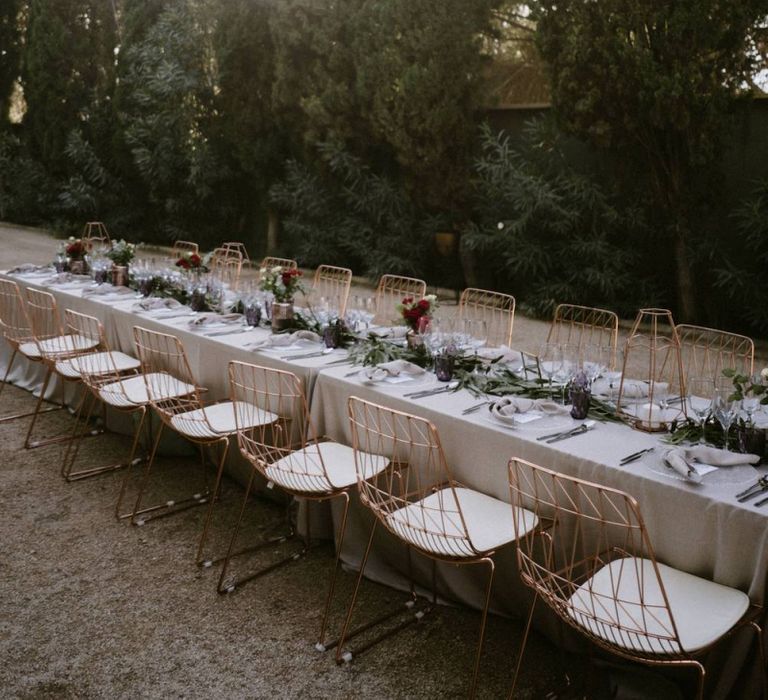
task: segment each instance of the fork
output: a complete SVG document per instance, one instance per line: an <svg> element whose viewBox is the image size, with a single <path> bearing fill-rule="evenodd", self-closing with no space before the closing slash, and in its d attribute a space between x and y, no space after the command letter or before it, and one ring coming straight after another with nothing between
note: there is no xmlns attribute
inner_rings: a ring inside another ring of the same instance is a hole
<svg viewBox="0 0 768 700"><path fill-rule="evenodd" d="M491 401L485 400L477 404L471 406L467 408L462 411L462 415L468 415L474 413L478 411L485 406Z"/></svg>
<svg viewBox="0 0 768 700"><path fill-rule="evenodd" d="M755 484L740 493L736 494L736 499L740 502L744 502L768 490L768 476L761 476ZM766 501L761 501L755 505L760 505Z"/></svg>

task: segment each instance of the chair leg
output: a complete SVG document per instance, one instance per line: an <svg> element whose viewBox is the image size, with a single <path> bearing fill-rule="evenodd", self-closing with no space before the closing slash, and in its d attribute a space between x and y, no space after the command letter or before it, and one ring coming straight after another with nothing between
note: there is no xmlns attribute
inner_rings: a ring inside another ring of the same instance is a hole
<svg viewBox="0 0 768 700"><path fill-rule="evenodd" d="M704 694L704 690L706 678L706 671L704 667L699 661L694 661L690 663L693 667L697 669L698 675L698 679L696 696L696 700L703 700Z"/></svg>
<svg viewBox="0 0 768 700"><path fill-rule="evenodd" d="M10 360L7 366L5 374L3 378L2 384L0 384L0 395L8 383L8 377L14 361L19 350L14 349ZM10 422L22 418L29 417L35 415L35 411L31 411L2 417L0 419L0 423ZM54 411L62 410L65 406L53 406L40 410L40 413L46 413Z"/></svg>
<svg viewBox="0 0 768 700"><path fill-rule="evenodd" d="M753 620L748 623L749 625L755 632L758 648L758 660L761 674L763 691L762 693L764 700L768 700L768 668L766 662L765 651L763 641L763 631L761 626Z"/></svg>
<svg viewBox="0 0 768 700"><path fill-rule="evenodd" d="M513 700L517 682L523 658L532 624L536 601L538 600L538 595L535 593L530 609L522 640L513 678L512 686L509 696L509 700Z"/></svg>
<svg viewBox="0 0 768 700"><path fill-rule="evenodd" d="M481 618L480 632L475 662L470 690L470 697L474 698L476 695L479 672L488 613L495 572L495 565L492 559L486 558L481 561L485 563L489 566L489 573L484 606Z"/></svg>
<svg viewBox="0 0 768 700"><path fill-rule="evenodd" d="M286 520L288 524L288 530L286 534L264 539L255 544L233 552L235 547L257 470L253 469L247 485L238 517L232 533L226 554L223 559L204 561L202 565L208 567L223 560L223 564L216 590L220 594L232 593L238 587L246 583L269 573L285 565L300 559L309 551L310 547L306 540L302 544L301 549L246 576L236 579L227 577L230 562L236 557L297 539L297 534L291 522L289 504L286 514Z"/></svg>
<svg viewBox="0 0 768 700"><path fill-rule="evenodd" d="M386 639L398 633L411 625L420 621L431 610L431 606L423 610L416 609L415 591L412 576L411 580L411 598L404 603L404 609L398 608L384 614L373 620L363 624L349 632L349 628L360 586L372 546L378 520L374 520L369 538L352 595L347 613L338 642L335 660L337 664L352 662L353 656L360 654ZM409 615L406 619L372 639L365 642L355 649L344 649L344 643L360 634L404 613L405 611ZM410 546L408 550L410 557Z"/></svg>
<svg viewBox="0 0 768 700"><path fill-rule="evenodd" d="M221 480L229 448L229 439L227 436L219 441L222 446L222 453L219 462L213 492L211 493L202 531L195 558L195 562L198 566L202 564L202 557L209 527L212 519L213 511L220 490ZM205 461L203 458L203 471L205 474ZM206 490L207 488L207 479L206 481Z"/></svg>
<svg viewBox="0 0 768 700"><path fill-rule="evenodd" d="M79 452L80 446L85 435L87 426L91 418L96 399L91 393L86 391L75 415L75 420L70 441L68 443L62 460L61 471L61 476L67 480L70 472Z"/></svg>
<svg viewBox="0 0 768 700"><path fill-rule="evenodd" d="M321 625L318 641L315 646L317 650L323 652L333 648L338 644L339 640L338 638L326 644L325 639L327 624L336 584L341 565L341 557L342 553L347 520L350 503L349 494L345 491L340 495L344 500L344 507L341 521L338 532L337 543L337 548L333 573L331 578Z"/></svg>
<svg viewBox="0 0 768 700"><path fill-rule="evenodd" d="M179 501L175 500L169 500L165 502L141 508L144 492L147 487L156 456L162 434L162 422L153 446L151 455L145 467L143 476L140 481L139 488L133 510L130 515L131 525L142 526L148 521L170 516L196 506L205 505L208 493L196 493ZM148 518L144 517L137 519L137 516L142 516L149 513L157 513Z"/></svg>
<svg viewBox="0 0 768 700"><path fill-rule="evenodd" d="M52 375L52 371L50 367L47 367L44 379L38 400L25 438L24 445L25 450L30 448L30 439L42 405L46 391Z"/></svg>
<svg viewBox="0 0 768 700"><path fill-rule="evenodd" d="M70 444L72 450L72 454L68 462L64 462L62 466L62 475L68 483L133 466L142 462L146 457L135 458L135 456L142 430L145 411L142 407L142 415L133 439L131 448L127 462L123 462L95 467L88 468L72 472L83 439L85 436L84 431L90 419L90 412L85 420L83 431L76 442ZM95 405L96 399L94 395L91 406ZM69 455L70 446L67 451Z"/></svg>
<svg viewBox="0 0 768 700"><path fill-rule="evenodd" d="M134 442L132 448L131 458L122 481L115 508L115 516L118 521L132 516L132 511L121 513L122 504L130 478L131 468L134 464L135 451L141 439L142 429L148 413L146 406L140 406L141 416L134 435ZM153 442L151 434L151 414L150 419L147 423L147 436L148 438L146 447L147 461L149 460L149 455L152 454L152 448Z"/></svg>

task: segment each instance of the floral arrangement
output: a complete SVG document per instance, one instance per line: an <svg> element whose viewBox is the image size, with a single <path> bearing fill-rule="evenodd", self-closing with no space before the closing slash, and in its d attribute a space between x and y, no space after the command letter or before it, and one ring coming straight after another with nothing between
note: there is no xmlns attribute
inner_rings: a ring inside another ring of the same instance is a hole
<svg viewBox="0 0 768 700"><path fill-rule="evenodd" d="M301 282L302 272L295 268L284 268L280 266L276 266L271 268L262 268L260 272L260 289L263 291L273 293L275 302L284 303L292 301L297 293L305 293Z"/></svg>
<svg viewBox="0 0 768 700"><path fill-rule="evenodd" d="M135 256L135 245L126 241L121 239L119 242L113 242L111 248L106 252L106 256L117 266L128 266Z"/></svg>
<svg viewBox="0 0 768 700"><path fill-rule="evenodd" d="M430 294L417 301L412 297L407 297L403 299L401 303L397 305L397 310L401 315L406 325L410 327L413 331L421 330L431 317L437 308L438 304L436 295Z"/></svg>
<svg viewBox="0 0 768 700"><path fill-rule="evenodd" d="M202 257L198 254L190 251L182 254L176 262L175 265L185 270L196 270L205 271L205 266Z"/></svg>
<svg viewBox="0 0 768 700"><path fill-rule="evenodd" d="M67 256L72 260L82 260L87 252L87 247L80 238L69 237L64 249Z"/></svg>

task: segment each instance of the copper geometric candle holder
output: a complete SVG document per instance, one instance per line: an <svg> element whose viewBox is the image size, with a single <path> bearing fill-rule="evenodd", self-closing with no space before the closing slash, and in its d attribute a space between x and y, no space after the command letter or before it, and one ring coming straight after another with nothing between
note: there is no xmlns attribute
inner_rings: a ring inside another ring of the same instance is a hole
<svg viewBox="0 0 768 700"><path fill-rule="evenodd" d="M111 240L104 222L94 221L85 223L81 239L88 251L92 250L94 244L99 243L107 246L111 246Z"/></svg>
<svg viewBox="0 0 768 700"><path fill-rule="evenodd" d="M617 413L634 428L649 432L666 431L673 420L680 420L686 417L685 386L681 354L681 346L671 311L664 309L649 308L640 310L625 345L623 366L617 403Z"/></svg>

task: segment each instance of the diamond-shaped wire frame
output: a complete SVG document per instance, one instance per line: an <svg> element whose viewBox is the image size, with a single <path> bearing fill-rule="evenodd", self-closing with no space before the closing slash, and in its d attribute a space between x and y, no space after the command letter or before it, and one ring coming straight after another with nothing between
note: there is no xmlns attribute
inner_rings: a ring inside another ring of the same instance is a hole
<svg viewBox="0 0 768 700"><path fill-rule="evenodd" d="M686 418L685 386L680 343L671 311L666 309L649 308L640 309L625 345L622 372L617 403L617 413L634 428L650 432L667 431L672 421ZM672 400L668 407L662 408L666 400Z"/></svg>
<svg viewBox="0 0 768 700"><path fill-rule="evenodd" d="M111 244L110 236L104 223L99 221L92 221L85 224L81 235L81 239L89 251L97 244L109 247Z"/></svg>

